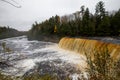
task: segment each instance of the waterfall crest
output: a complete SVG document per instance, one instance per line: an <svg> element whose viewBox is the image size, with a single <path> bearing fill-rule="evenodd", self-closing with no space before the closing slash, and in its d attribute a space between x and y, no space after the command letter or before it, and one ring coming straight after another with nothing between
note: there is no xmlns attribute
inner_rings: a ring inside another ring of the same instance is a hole
<svg viewBox="0 0 120 80"><path fill-rule="evenodd" d="M83 39L77 38L71 38L65 37L61 39L59 43L59 47L67 50L73 51L77 53L79 53L85 55L86 52L87 54L90 53L90 54L93 58L93 54L91 54L95 52L93 51L98 51L99 52L104 50L107 49L107 50L110 54L111 57L115 60L116 60L120 59L120 45L116 44L108 43L96 40Z"/></svg>

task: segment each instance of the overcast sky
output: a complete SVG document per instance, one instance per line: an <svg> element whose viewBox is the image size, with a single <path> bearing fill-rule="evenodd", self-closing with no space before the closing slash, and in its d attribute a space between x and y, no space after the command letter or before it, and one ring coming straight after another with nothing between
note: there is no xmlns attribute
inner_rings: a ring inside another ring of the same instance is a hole
<svg viewBox="0 0 120 80"><path fill-rule="evenodd" d="M41 22L51 17L51 16L55 16L56 14L60 16L67 14L70 14L75 12L79 10L82 5L84 5L90 9L91 10L89 11L94 13L95 6L100 0L14 0L17 2L22 6L21 8L17 8L0 0L0 26L7 26L7 25L11 27L21 31L25 31L30 29L32 24L36 21L39 22ZM106 10L110 11L117 10L120 8L120 0L101 0L104 1L105 2L105 6ZM18 6L20 5L15 4ZM12 0L7 0L10 1Z"/></svg>

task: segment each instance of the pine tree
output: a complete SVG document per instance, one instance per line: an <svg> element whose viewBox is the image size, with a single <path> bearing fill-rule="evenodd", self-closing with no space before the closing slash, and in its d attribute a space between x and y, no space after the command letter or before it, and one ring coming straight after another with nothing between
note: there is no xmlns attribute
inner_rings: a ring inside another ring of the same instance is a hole
<svg viewBox="0 0 120 80"><path fill-rule="evenodd" d="M104 30L103 28L106 26L103 27L104 23L103 24L105 17L105 12L104 3L105 2L101 1L97 3L96 7L95 11L96 10L95 14L96 18L96 34L102 36L100 35L104 35L103 29Z"/></svg>
<svg viewBox="0 0 120 80"><path fill-rule="evenodd" d="M83 25L83 31L85 35L89 35L90 29L90 15L89 10L90 9L86 8L85 13L84 12L82 23L83 23L82 27Z"/></svg>

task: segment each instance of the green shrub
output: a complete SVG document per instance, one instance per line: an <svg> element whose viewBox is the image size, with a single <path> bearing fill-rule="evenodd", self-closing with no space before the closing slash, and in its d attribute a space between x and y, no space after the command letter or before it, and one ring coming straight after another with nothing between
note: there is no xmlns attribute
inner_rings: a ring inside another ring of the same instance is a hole
<svg viewBox="0 0 120 80"><path fill-rule="evenodd" d="M3 50L6 54L6 52L11 52L12 50L8 47L7 47L5 42L3 42L2 45Z"/></svg>
<svg viewBox="0 0 120 80"><path fill-rule="evenodd" d="M0 73L0 80L14 80L10 77L12 76L7 76Z"/></svg>
<svg viewBox="0 0 120 80"><path fill-rule="evenodd" d="M41 75L37 73L33 73L33 74L23 77L23 80L61 80L58 75L49 74ZM71 78L67 77L63 80L71 80L69 79Z"/></svg>
<svg viewBox="0 0 120 80"><path fill-rule="evenodd" d="M120 61L119 59L116 63L110 56L110 54L107 48L105 49L103 49L99 51L96 51L92 53L93 55L92 57L90 52L89 54L87 53L85 53L87 59L87 63L89 67L88 67L87 71L89 72L90 76L90 80L120 80L120 76L119 78L120 74L120 67L119 69L120 65Z"/></svg>

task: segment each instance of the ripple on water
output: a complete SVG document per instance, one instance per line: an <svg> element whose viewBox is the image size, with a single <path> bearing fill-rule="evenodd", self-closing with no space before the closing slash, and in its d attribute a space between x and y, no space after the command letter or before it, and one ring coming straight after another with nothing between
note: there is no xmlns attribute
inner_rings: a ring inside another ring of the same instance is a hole
<svg viewBox="0 0 120 80"><path fill-rule="evenodd" d="M4 58L5 56L8 57L8 56L10 57L7 62L7 64L9 64L12 66L7 66L3 68L0 65L0 69L5 73L9 75L20 76L25 76L31 74L35 72L37 72L41 75L48 74L53 74L57 75L62 79L63 79L67 76L71 77L72 79L73 80L77 80L77 77L80 77L82 72L79 68L76 67L78 64L84 67L86 65L83 65L85 60L85 58L84 57L77 54L74 54L68 51L63 50L58 48L57 44L49 42L35 41L28 41L26 37L25 36L21 36L23 37L10 38L3 40L0 41L0 43L5 42L7 43L6 46L11 48L14 51L10 54L8 54L0 55L0 56Z"/></svg>

